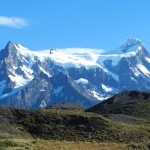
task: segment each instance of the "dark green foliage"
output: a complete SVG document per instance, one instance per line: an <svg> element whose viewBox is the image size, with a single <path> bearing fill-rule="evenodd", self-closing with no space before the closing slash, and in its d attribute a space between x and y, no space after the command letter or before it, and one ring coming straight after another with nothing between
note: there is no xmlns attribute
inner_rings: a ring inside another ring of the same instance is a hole
<svg viewBox="0 0 150 150"><path fill-rule="evenodd" d="M128 149L137 150L148 150L149 149L146 145L142 144L138 144L132 143L127 146Z"/></svg>
<svg viewBox="0 0 150 150"><path fill-rule="evenodd" d="M13 147L17 147L19 145L13 141L9 140L5 139L7 140L0 140L0 149L3 148Z"/></svg>

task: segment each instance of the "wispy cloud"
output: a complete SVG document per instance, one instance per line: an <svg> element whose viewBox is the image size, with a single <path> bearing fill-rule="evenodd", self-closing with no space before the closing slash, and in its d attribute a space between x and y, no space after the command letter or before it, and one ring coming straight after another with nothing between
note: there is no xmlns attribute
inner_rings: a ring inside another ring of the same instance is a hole
<svg viewBox="0 0 150 150"><path fill-rule="evenodd" d="M106 51L102 49L98 49L86 48L63 48L61 49L57 48L59 49L55 48L58 50L63 52L67 54L86 54L90 53L97 54L104 54L105 52ZM39 50L37 51L41 53L45 53L49 54L50 50L51 49L46 49L48 50Z"/></svg>
<svg viewBox="0 0 150 150"><path fill-rule="evenodd" d="M79 53L77 54L83 53L81 54L86 53L90 53L101 54L105 52L104 50L100 49L84 48L66 48L62 49L57 49L59 50L69 54L74 54Z"/></svg>
<svg viewBox="0 0 150 150"><path fill-rule="evenodd" d="M28 21L22 18L14 17L0 16L0 26L3 26L17 28L21 28L28 25Z"/></svg>

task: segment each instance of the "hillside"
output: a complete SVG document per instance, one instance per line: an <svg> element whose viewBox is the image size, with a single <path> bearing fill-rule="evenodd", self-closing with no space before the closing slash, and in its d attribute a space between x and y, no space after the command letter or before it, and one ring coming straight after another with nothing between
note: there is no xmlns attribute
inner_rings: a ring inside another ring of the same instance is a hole
<svg viewBox="0 0 150 150"><path fill-rule="evenodd" d="M135 143L144 143L147 145L150 140L150 124L146 122L142 124L131 124L113 121L112 120L95 113L87 112L82 111L84 110L63 110L45 109L33 111L24 110L7 107L0 107L0 118L1 118L0 122L1 128L0 127L1 138L11 138L17 137L26 138L33 138L37 139L38 138L48 140L56 140L63 141L61 140L70 141L74 141L78 142L83 141L107 142L130 143L131 141Z"/></svg>
<svg viewBox="0 0 150 150"><path fill-rule="evenodd" d="M101 114L122 114L136 117L144 119L142 118L144 118L149 120L150 116L150 93L146 92L130 91L125 91L112 97L106 100L101 103L94 106L86 110L88 112L93 112Z"/></svg>
<svg viewBox="0 0 150 150"><path fill-rule="evenodd" d="M46 108L47 109L61 110L84 110L84 109L81 105L73 103L57 103L52 105L51 105Z"/></svg>
<svg viewBox="0 0 150 150"><path fill-rule="evenodd" d="M82 110L65 110L45 109L33 111L19 109L15 109L11 107L6 107L2 106L0 109L0 149L11 149L15 150L19 149L49 149L50 146L53 149L62 149L66 150L73 149L73 150L77 149L82 150L82 149L101 150L105 149L112 150L121 149L125 150L132 149L147 150L150 146L150 132L150 123L146 122L141 122L141 124L134 124L123 123L120 121L113 121L111 117L110 119L96 113L86 112Z"/></svg>

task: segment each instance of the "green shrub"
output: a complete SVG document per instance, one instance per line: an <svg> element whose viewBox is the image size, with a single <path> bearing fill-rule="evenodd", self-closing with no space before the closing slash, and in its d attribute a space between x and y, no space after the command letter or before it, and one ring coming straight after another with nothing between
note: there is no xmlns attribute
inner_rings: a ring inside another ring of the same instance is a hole
<svg viewBox="0 0 150 150"><path fill-rule="evenodd" d="M132 143L128 145L127 148L129 149L142 150L148 150L147 146L143 144Z"/></svg>
<svg viewBox="0 0 150 150"><path fill-rule="evenodd" d="M0 147L3 148L1 147L5 148L12 147L17 147L19 145L13 141L9 140L5 139L7 140L4 140L0 141Z"/></svg>

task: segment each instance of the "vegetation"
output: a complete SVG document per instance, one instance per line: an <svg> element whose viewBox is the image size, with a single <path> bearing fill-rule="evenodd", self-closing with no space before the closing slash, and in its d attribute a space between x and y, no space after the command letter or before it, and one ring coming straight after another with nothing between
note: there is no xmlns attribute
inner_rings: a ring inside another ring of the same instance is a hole
<svg viewBox="0 0 150 150"><path fill-rule="evenodd" d="M84 109L81 105L73 103L58 103L51 105L48 107L46 108L49 109L62 110L84 110Z"/></svg>
<svg viewBox="0 0 150 150"><path fill-rule="evenodd" d="M92 142L82 141L78 142L70 141L71 142L65 141L51 140L33 139L22 139L13 138L5 140L1 139L0 140L0 149L3 150L42 150L40 149L49 150L90 150L129 150L148 150L148 145L145 145L141 143L135 144L137 143L131 143L125 144L121 143L103 142Z"/></svg>
<svg viewBox="0 0 150 150"><path fill-rule="evenodd" d="M132 93L128 92L126 93L122 93L96 106L85 111L81 109L75 109L70 105L66 104L56 105L46 109L36 110L32 111L12 108L10 107L0 107L0 149L29 149L33 150L44 149L60 150L77 149L88 149L92 150L101 149L108 149L114 150L118 149L137 150L137 149L146 150L150 149L150 126L149 111L150 110L149 99L150 96L144 93ZM77 105L76 108L80 108ZM62 109L60 109L60 105Z"/></svg>
<svg viewBox="0 0 150 150"><path fill-rule="evenodd" d="M35 137L45 139L59 140L76 141L95 141L100 142L98 141L117 142L124 142L128 143L132 141L133 142L141 142L145 143L150 140L150 124L144 124L139 125L127 124L119 122L113 121L98 114L80 111L67 111L47 110L40 110L35 112L31 115L20 121L19 124L28 132Z"/></svg>
<svg viewBox="0 0 150 150"><path fill-rule="evenodd" d="M150 93L134 91L125 91L112 97L105 101L86 110L86 111L91 112L95 112L101 114L124 114L130 116L132 116L148 120L150 119Z"/></svg>

